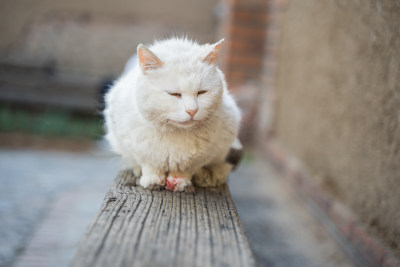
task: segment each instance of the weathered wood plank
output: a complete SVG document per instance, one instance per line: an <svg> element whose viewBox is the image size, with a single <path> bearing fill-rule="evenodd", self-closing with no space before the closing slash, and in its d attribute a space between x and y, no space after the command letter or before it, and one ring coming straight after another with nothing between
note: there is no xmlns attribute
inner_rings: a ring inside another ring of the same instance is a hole
<svg viewBox="0 0 400 267"><path fill-rule="evenodd" d="M197 188L195 193L175 193L168 191L150 191L136 185L132 172L126 171L119 174L108 193L98 214L90 226L80 245L70 266L220 266L254 266L254 261L235 208L226 185L209 189Z"/></svg>

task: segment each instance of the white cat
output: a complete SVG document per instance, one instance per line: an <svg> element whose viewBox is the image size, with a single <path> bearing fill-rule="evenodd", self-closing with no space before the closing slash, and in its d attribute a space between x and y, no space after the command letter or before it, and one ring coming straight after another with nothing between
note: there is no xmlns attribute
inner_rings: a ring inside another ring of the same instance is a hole
<svg viewBox="0 0 400 267"><path fill-rule="evenodd" d="M106 97L106 108L104 112L107 132L106 137L114 151L120 155L137 176L141 175L140 183L143 187L153 189L165 187L170 190L181 191L192 185L192 176L196 174L197 184L201 184L201 180L205 169L211 173L214 180L211 185L219 185L224 183L232 166L226 162L227 154L235 141L237 149L240 143L237 139L240 119L240 112L234 100L227 90L223 73L215 65L224 40L214 44L200 45L186 39L174 38L157 42L149 48L139 44L137 50L138 62L134 68L123 75L110 90Z"/></svg>

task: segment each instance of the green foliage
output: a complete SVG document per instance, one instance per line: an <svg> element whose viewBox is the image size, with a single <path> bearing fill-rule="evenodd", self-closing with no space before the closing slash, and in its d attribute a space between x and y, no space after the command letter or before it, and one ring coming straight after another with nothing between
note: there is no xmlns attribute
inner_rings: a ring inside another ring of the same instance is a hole
<svg viewBox="0 0 400 267"><path fill-rule="evenodd" d="M9 132L30 133L35 135L46 136L82 137L95 139L101 137L103 133L102 124L102 119L98 116L73 116L70 112L63 110L47 110L43 112L31 112L26 110L16 109L12 109L8 107L4 107L0 106L0 132Z"/></svg>
<svg viewBox="0 0 400 267"><path fill-rule="evenodd" d="M243 164L247 164L253 161L253 156L251 152L247 150L244 150L244 152L241 160Z"/></svg>

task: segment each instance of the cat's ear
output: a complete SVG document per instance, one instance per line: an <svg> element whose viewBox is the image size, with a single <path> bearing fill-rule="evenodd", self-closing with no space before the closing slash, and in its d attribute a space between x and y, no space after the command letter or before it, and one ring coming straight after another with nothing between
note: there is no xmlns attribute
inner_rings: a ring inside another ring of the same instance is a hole
<svg viewBox="0 0 400 267"><path fill-rule="evenodd" d="M139 44L137 48L137 53L139 60L139 65L144 73L148 72L147 71L156 69L160 68L163 64L163 62L155 55L148 48L141 44Z"/></svg>
<svg viewBox="0 0 400 267"><path fill-rule="evenodd" d="M214 64L214 66L217 62L220 51L221 48L224 42L224 39L221 39L220 41L212 45L212 51L205 57L203 61L208 63L210 64Z"/></svg>

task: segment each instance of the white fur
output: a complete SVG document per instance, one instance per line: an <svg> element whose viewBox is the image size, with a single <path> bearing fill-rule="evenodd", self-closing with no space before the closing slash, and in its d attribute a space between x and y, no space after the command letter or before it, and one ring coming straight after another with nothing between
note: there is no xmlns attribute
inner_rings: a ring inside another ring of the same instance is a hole
<svg viewBox="0 0 400 267"><path fill-rule="evenodd" d="M176 190L182 191L185 186L191 185L190 180L193 174L199 172L202 167L218 170L223 169L223 173L213 173L225 182L228 170L220 166L226 164L225 159L233 142L237 139L240 119L240 112L234 100L227 90L223 73L213 64L204 61L207 55L214 50L215 45L201 45L185 39L169 39L164 41L157 42L149 48L163 63L161 67L145 71L138 65L122 76L114 85L106 96L106 108L104 112L107 132L106 137L115 152L121 155L125 162L138 173L143 173L139 183L146 188L155 185L164 186L167 175L180 177L185 179L183 186L178 186ZM192 120L190 115L185 111L198 109ZM182 93L181 98L170 95L169 93ZM204 94L198 95L198 90L207 90Z"/></svg>

